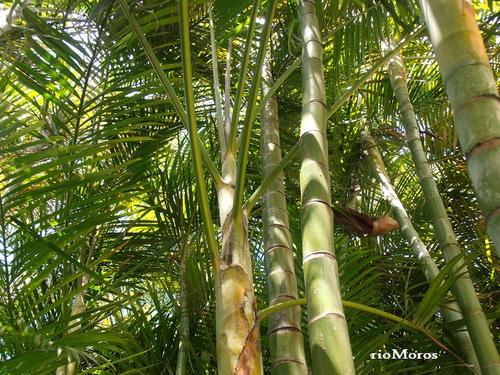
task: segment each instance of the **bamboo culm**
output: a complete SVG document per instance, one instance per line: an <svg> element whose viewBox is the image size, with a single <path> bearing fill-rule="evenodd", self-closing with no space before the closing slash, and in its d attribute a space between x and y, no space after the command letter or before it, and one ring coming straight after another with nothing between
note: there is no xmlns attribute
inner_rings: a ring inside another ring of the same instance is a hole
<svg viewBox="0 0 500 375"><path fill-rule="evenodd" d="M295 275L293 250L285 193L284 175L280 173L267 189L262 199L262 209L266 271L269 301L270 306L286 301L298 299L297 281ZM301 325L301 306L295 306L271 315L269 319L269 328L268 332L270 344L272 375L306 375L307 373ZM264 177L268 176L281 161L281 152L278 117L278 104L275 96L271 96L265 103L261 112L261 151ZM273 81L268 53L264 62L262 72L262 96L266 96L269 91Z"/></svg>
<svg viewBox="0 0 500 375"><path fill-rule="evenodd" d="M500 100L493 71L489 63L483 40L476 21L473 7L469 0L421 0L421 9L427 25L428 31L450 101L455 119L455 126L462 149L467 158L468 170L475 189L479 204L485 217L488 232L493 240L498 255L500 255Z"/></svg>
<svg viewBox="0 0 500 375"><path fill-rule="evenodd" d="M321 37L314 2L302 0L299 3L299 16L302 39L302 92L301 139L301 158L300 181L302 208L301 218L302 226L302 240L303 266L308 316L308 327L313 373L317 375L329 375L338 374L349 375L355 373L346 320L342 304L337 262L333 245L333 214L331 206L330 177L328 163L328 149L326 133L327 114L323 70Z"/></svg>
<svg viewBox="0 0 500 375"><path fill-rule="evenodd" d="M372 172L380 183L384 197L396 214L396 218L399 223L404 236L410 244L415 257L419 263L427 281L431 281L437 277L439 270L413 225L411 220L395 191L385 168L384 162L375 142L368 134L364 134L363 140L366 150L368 163ZM452 332L452 339L455 346L460 352L471 366L471 368L476 374L480 374L477 358L474 351L468 331L462 327ZM441 306L445 322L451 323L463 320L463 316L459 307L450 294L446 299L451 302L445 302Z"/></svg>

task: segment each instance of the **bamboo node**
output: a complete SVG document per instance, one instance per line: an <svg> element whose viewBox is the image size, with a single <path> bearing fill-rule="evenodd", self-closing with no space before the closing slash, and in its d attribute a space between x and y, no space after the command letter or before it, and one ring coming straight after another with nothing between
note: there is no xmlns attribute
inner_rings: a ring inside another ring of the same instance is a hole
<svg viewBox="0 0 500 375"><path fill-rule="evenodd" d="M336 257L331 251L327 250L319 250L308 254L303 257L303 263L305 263L312 260L323 257L326 257L336 261Z"/></svg>
<svg viewBox="0 0 500 375"><path fill-rule="evenodd" d="M312 198L314 199L309 199L306 203L302 202L302 209L308 205L311 204L319 203L323 204L327 206L332 210L334 210L333 209L330 202L317 198Z"/></svg>
<svg viewBox="0 0 500 375"><path fill-rule="evenodd" d="M490 139L483 142L479 143L472 147L470 151L466 154L466 158L468 159L482 152L492 148L499 147L500 147L500 137L495 137Z"/></svg>
<svg viewBox="0 0 500 375"><path fill-rule="evenodd" d="M332 316L336 318L341 318L339 319L345 320L345 316L342 314L337 312L329 311L331 312L326 312L311 318L310 320L309 318L308 326L309 326L315 323L315 322L327 317L331 315Z"/></svg>

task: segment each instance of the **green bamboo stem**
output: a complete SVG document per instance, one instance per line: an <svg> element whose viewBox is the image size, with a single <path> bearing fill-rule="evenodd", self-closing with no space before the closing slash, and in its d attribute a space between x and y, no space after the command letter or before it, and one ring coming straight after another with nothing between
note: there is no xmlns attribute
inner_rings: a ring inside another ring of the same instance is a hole
<svg viewBox="0 0 500 375"><path fill-rule="evenodd" d="M297 283L294 266L294 260L285 193L284 178L282 173L275 176L262 199L263 216L264 248L269 304L274 305L283 301L295 300L298 298ZM270 316L268 335L270 343L272 374L277 375L306 375L307 371L301 326L301 307L296 306ZM266 101L261 113L261 150L264 179L268 176L281 161L281 153L278 116L278 104L275 96L271 96ZM273 81L268 54L262 68L262 95L267 96Z"/></svg>
<svg viewBox="0 0 500 375"><path fill-rule="evenodd" d="M343 309L341 298L337 264L333 243L333 213L331 207L331 199L328 162L328 148L326 134L326 124L327 114L322 59L322 46L319 26L315 11L315 5L312 1L303 0L299 1L299 18L303 44L302 51L302 89L303 93L301 123L301 158L300 181L302 208L302 238L303 266L309 326L309 338L312 357L312 367L314 375L351 374L355 373L346 320Z"/></svg>
<svg viewBox="0 0 500 375"><path fill-rule="evenodd" d="M397 100L400 106L401 118L406 131L407 142L409 147L416 167L416 171L423 189L425 199L430 208L430 212L437 239L442 249L450 248L454 248L453 253L462 253L435 181L430 167L421 141L417 122L412 104L410 98L407 85L407 75L403 60L399 54L393 57L389 64L389 77ZM479 364L468 332L464 330L460 332L455 332L456 345L470 364L479 372ZM462 319L461 315L456 318Z"/></svg>
<svg viewBox="0 0 500 375"><path fill-rule="evenodd" d="M463 153L467 156L468 170L475 189L479 204L486 219L487 229L495 245L497 253L500 257L500 101L495 80L475 17L473 7L469 1L461 0L421 0L421 9L427 25L430 37L454 114L456 129ZM485 366L499 368L498 357L490 347L491 357L478 359ZM448 257L453 256L455 251L451 250Z"/></svg>
<svg viewBox="0 0 500 375"><path fill-rule="evenodd" d="M421 0L421 9L427 25L428 31L455 117L455 125L462 149L467 158L468 170L475 189L479 204L486 218L487 229L494 242L498 254L500 254L500 102L495 80L475 17L472 5L467 1ZM483 374L500 374L500 360L487 323L469 277L462 277L455 283L455 295L462 310ZM451 244L442 248L444 256L447 261L459 255L461 250L451 241L446 241Z"/></svg>
<svg viewBox="0 0 500 375"><path fill-rule="evenodd" d="M249 90L247 110L246 109L245 119L241 133L241 143L238 150L238 166L236 183L235 188L235 201L233 207L233 214L238 221L242 213L244 192L245 188L246 170L248 160L252 129L257 115L257 96L259 92L261 79L261 71L265 56L272 27L272 25L277 4L277 0L272 0L269 3L261 36L254 70L252 83ZM235 117L237 112L233 112Z"/></svg>
<svg viewBox="0 0 500 375"><path fill-rule="evenodd" d="M403 234L412 247L413 253L420 265L427 281L431 281L438 276L439 270L413 225L411 220L395 191L385 168L384 162L375 142L368 133L363 134L363 141L368 155L367 160L372 172L380 183L382 191L386 200L395 212L396 219L400 225ZM457 349L462 353L474 372L479 374L479 368L477 359L468 331L464 327L460 327L452 333L452 338ZM446 302L441 305L446 324L464 320L464 316L456 302ZM460 267L457 272L463 273L464 269ZM462 261L458 260L462 267L465 267ZM452 300L451 294L446 300Z"/></svg>

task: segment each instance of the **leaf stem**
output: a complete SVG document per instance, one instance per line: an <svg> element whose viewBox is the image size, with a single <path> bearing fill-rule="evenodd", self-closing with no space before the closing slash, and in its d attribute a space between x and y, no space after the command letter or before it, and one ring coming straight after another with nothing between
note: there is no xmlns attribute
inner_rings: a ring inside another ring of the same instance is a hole
<svg viewBox="0 0 500 375"><path fill-rule="evenodd" d="M147 56L162 86L166 92L182 122L187 130L189 127L188 120L185 109L183 107L173 88L165 74L157 57L142 31L134 16L130 12L127 4L125 0L119 0L121 6L134 34L139 41ZM203 161L215 182L217 187L221 186L222 180L213 162L208 154L197 133L196 133L191 141L194 146L195 144L200 148Z"/></svg>
<svg viewBox="0 0 500 375"><path fill-rule="evenodd" d="M249 150L251 138L251 133L257 113L257 96L259 91L261 78L261 71L264 60L271 31L275 12L277 4L277 0L272 0L269 5L265 19L265 23L259 43L259 48L254 70L253 79L248 98L248 104L245 118L245 122L242 131L241 143L238 150L238 156L237 175L235 187L235 192L233 208L233 215L238 221L241 216L243 206L243 198L245 187L246 169L248 161ZM233 118L238 112L233 112Z"/></svg>
<svg viewBox="0 0 500 375"><path fill-rule="evenodd" d="M383 66L387 63L405 46L412 40L419 36L424 29L424 26L419 26L415 31L406 38L400 41L400 43L390 52L385 55L376 62L372 67L362 78L357 81L332 105L328 111L327 116L328 120L341 106L347 102L351 95L358 91L361 86L374 74Z"/></svg>
<svg viewBox="0 0 500 375"><path fill-rule="evenodd" d="M218 251L210 209L209 200L202 169L201 149L196 141L197 133L197 125L195 107L195 101L193 87L191 56L189 32L188 0L182 0L179 5L181 48L185 98L187 109L187 114L188 130L192 145L191 149L200 202L200 207L203 219L204 227L207 239L207 244L212 256L213 268L215 273L218 272L220 264L220 257Z"/></svg>
<svg viewBox="0 0 500 375"><path fill-rule="evenodd" d="M286 155L271 171L268 176L265 177L261 184L253 193L244 205L244 207L247 211L248 216L256 204L260 200L274 180L293 159L299 154L300 145L298 141L290 150Z"/></svg>

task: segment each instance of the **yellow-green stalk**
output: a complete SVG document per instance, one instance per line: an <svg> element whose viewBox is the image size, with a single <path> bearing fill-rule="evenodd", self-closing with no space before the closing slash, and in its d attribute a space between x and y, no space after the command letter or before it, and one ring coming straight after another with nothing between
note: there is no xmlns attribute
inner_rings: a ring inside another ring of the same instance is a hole
<svg viewBox="0 0 500 375"><path fill-rule="evenodd" d="M411 220L396 193L392 185L386 170L384 162L375 142L367 132L363 136L363 141L367 154L367 160L373 175L376 177L380 184L382 192L386 200L395 212L396 218L405 237L410 244L414 255L421 267L425 277L429 282L436 278L439 274L439 270L413 225ZM466 361L471 365L471 369L477 374L480 374L477 358L474 351L468 331L463 327L460 327L451 333L455 347L464 355ZM444 319L446 323L451 323L463 320L463 316L457 303L451 301L441 304ZM446 300L452 300L452 296L448 295Z"/></svg>
<svg viewBox="0 0 500 375"><path fill-rule="evenodd" d="M284 175L280 173L273 181L262 198L262 208L264 243L269 305L272 306L285 301L298 299L297 283L294 266L294 260L285 193ZM295 306L273 314L269 318L269 335L271 358L271 371L273 375L306 375L307 371L301 326L301 306ZM261 112L261 151L263 167L263 178L267 177L270 173L282 160L281 153L278 114L278 104L275 96L271 96L265 103ZM262 68L262 76L263 80L261 92L263 97L267 95L273 82L271 68L268 54Z"/></svg>
<svg viewBox="0 0 500 375"><path fill-rule="evenodd" d="M346 320L342 304L337 263L334 251L333 236L333 214L331 206L330 180L326 131L327 113L323 72L321 35L315 10L315 5L312 1L300 0L299 5L299 16L302 39L302 90L303 96L301 122L301 158L300 181L302 212L301 216L302 226L302 238L303 266L307 303L309 340L312 357L312 368L315 375L331 375L338 374L347 375L355 373Z"/></svg>

